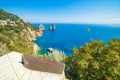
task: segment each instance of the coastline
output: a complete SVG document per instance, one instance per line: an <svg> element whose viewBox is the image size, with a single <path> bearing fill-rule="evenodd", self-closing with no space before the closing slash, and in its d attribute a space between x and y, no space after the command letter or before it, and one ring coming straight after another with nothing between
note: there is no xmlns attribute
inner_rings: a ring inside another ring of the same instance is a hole
<svg viewBox="0 0 120 80"><path fill-rule="evenodd" d="M119 28L114 27L115 25L111 27L111 25L109 28L109 25L96 25L80 24L56 24L56 30L52 31L49 30L49 25L51 24L44 24L44 25L46 29L44 32L43 37L41 38L38 37L36 41L35 39L35 43L36 43L40 46L42 50L38 53L46 53L47 49L47 48L51 47L55 49L62 50L69 56L73 55L72 54L72 50L70 50L74 47L80 48L79 47L84 45L86 42L90 43L91 41L91 39L98 40L102 40L104 44L107 44L108 40L113 38L116 37L120 38L120 35L118 33L120 32ZM37 29L39 25L40 24L32 24L35 25ZM87 30L86 27L87 25L91 31ZM112 34L111 32L112 30ZM103 36L104 34L104 38ZM68 36L69 35L71 36Z"/></svg>
<svg viewBox="0 0 120 80"><path fill-rule="evenodd" d="M32 40L34 45L33 46L34 53L37 54L41 49L42 48L35 43L34 44L34 39L35 41L37 37L43 36L43 30L45 30L44 26L42 25L44 24L40 24L39 27L38 31L31 31L29 28L29 31L33 36L34 37L33 40Z"/></svg>

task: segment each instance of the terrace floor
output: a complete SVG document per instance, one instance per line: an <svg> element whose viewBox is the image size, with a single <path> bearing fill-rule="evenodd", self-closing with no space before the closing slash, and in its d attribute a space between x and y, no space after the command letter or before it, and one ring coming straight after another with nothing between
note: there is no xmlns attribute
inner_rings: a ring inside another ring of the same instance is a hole
<svg viewBox="0 0 120 80"><path fill-rule="evenodd" d="M0 57L0 80L66 80L64 74L57 74L45 72L35 71L36 70L31 70L23 66L23 64L21 64L21 62L22 54L17 52L12 52L7 54L6 54Z"/></svg>

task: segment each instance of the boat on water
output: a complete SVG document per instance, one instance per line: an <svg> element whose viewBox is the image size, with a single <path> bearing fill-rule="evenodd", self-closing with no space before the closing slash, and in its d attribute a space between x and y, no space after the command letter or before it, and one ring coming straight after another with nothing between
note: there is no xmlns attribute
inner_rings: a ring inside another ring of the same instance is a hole
<svg viewBox="0 0 120 80"><path fill-rule="evenodd" d="M89 33L91 30L87 25L86 29Z"/></svg>
<svg viewBox="0 0 120 80"><path fill-rule="evenodd" d="M55 28L55 24L51 24L49 28L50 30L54 30Z"/></svg>

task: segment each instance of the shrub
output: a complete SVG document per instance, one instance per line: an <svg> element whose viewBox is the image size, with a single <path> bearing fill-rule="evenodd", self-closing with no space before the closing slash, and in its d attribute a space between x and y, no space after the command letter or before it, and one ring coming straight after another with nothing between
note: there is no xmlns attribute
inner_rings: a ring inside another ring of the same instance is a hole
<svg viewBox="0 0 120 80"><path fill-rule="evenodd" d="M6 44L1 44L0 42L0 56L1 56L5 54L6 54Z"/></svg>
<svg viewBox="0 0 120 80"><path fill-rule="evenodd" d="M47 59L46 58L46 54L38 54L38 52L36 56L39 58Z"/></svg>
<svg viewBox="0 0 120 80"><path fill-rule="evenodd" d="M66 57L65 53L63 51L55 50L51 51L53 52L48 52L48 54L46 56L47 59L53 61L59 62L63 62L63 61Z"/></svg>

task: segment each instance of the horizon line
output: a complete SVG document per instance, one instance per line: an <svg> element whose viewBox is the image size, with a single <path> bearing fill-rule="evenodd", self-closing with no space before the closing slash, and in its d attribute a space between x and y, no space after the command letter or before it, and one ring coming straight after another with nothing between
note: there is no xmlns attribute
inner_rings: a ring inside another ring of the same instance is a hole
<svg viewBox="0 0 120 80"><path fill-rule="evenodd" d="M67 21L63 22L57 22L51 21L53 22L49 22L45 21L47 22L43 21L39 22L41 21L36 22L38 21L34 22L36 21L29 21L25 20L26 22L33 23L33 24L36 23L40 23L49 24L53 23L58 24L120 24L119 22L65 22Z"/></svg>

